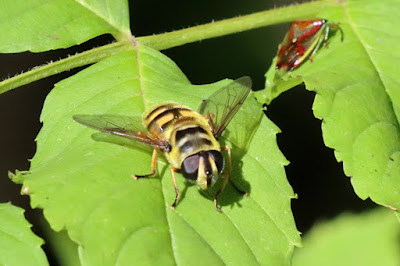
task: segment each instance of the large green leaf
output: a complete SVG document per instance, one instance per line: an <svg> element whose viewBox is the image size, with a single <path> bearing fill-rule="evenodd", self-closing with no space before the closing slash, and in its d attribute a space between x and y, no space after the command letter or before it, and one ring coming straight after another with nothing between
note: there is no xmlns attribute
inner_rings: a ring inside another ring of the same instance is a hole
<svg viewBox="0 0 400 266"><path fill-rule="evenodd" d="M15 176L14 181L23 182L23 189L30 194L33 207L41 207L52 228L56 230L66 229L71 239L78 243L81 260L85 265L129 265L134 261L143 264L163 265L216 264L250 264L281 265L290 263L293 246L300 244L299 233L296 229L289 202L295 196L285 177L284 166L288 163L277 148L276 137L279 129L262 114L260 105L250 96L224 133L222 140L232 146L233 166L232 179L243 189L250 191L248 198L244 198L229 185L221 196L222 213L216 212L211 198L193 186L188 186L181 175L177 174L178 186L183 194L175 211L169 208L175 196L171 181L169 168L164 159L159 159L157 177L134 181L130 175L149 173L152 149L142 145L118 140L114 137L108 138L99 133L92 135L94 131L72 121L73 114L98 114L107 113L140 116L146 108L163 101L175 101L196 109L212 92L230 81L226 80L207 85L192 85L172 61L157 51L139 45L138 50L119 54L100 62L57 84L46 100L41 118L44 124L37 138L37 152L32 161L30 173ZM250 128L242 127L249 121L257 121L257 125Z"/></svg>
<svg viewBox="0 0 400 266"><path fill-rule="evenodd" d="M0 52L5 53L21 52L29 50L35 52L47 51L53 49L64 48L84 42L94 37L104 34L109 33L118 39L125 39L130 38L129 17L128 1L124 0L26 0L22 1L2 0L0 3Z"/></svg>
<svg viewBox="0 0 400 266"><path fill-rule="evenodd" d="M339 33L329 39L329 46L320 49L312 62L308 61L286 76L292 84L288 84L281 80L273 81L275 74L273 65L267 74L269 90L258 93L259 98L269 101L294 84L304 81L307 89L317 93L313 107L315 116L323 120L322 127L325 144L334 149L337 160L342 161L346 175L351 176L351 181L358 196L363 199L370 197L376 203L396 209L400 209L400 133L399 128L400 106L400 77L397 72L400 61L400 51L396 48L398 45L400 21L400 0L375 1L371 0L362 1L345 1L341 6L321 12L320 16L334 22L339 22L344 34L342 42Z"/></svg>
<svg viewBox="0 0 400 266"><path fill-rule="evenodd" d="M351 266L353 265L374 266L378 265L393 266L400 264L400 238L399 240L400 228L399 224L393 213L386 209L381 208L362 214L344 214L331 221L327 221L317 225L308 233L304 236L304 248L294 250L293 265L317 266L322 265L327 266L332 265Z"/></svg>
<svg viewBox="0 0 400 266"><path fill-rule="evenodd" d="M48 265L47 258L40 246L44 243L42 239L33 234L30 229L31 225L26 221L23 214L24 210L9 203L0 203L0 265Z"/></svg>

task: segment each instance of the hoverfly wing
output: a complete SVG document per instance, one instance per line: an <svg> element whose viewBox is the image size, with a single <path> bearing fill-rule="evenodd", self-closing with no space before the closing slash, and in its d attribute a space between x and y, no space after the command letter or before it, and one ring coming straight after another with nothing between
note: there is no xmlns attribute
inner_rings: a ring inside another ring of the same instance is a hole
<svg viewBox="0 0 400 266"><path fill-rule="evenodd" d="M218 90L211 95L207 100L203 100L202 104L200 105L199 112L201 114L206 118L211 126L214 137L218 138L222 133L233 117L239 109L244 102L251 90L252 82L250 77L245 76L235 80L226 86Z"/></svg>
<svg viewBox="0 0 400 266"><path fill-rule="evenodd" d="M119 136L125 138L132 140L135 140L140 142L157 148L163 150L168 148L169 144L165 141L158 139L149 137L145 132L146 131L142 123L142 117L134 117L118 115L111 115L107 114L99 115L88 115L80 114L78 115L73 115L73 119L77 122L90 128L113 135Z"/></svg>

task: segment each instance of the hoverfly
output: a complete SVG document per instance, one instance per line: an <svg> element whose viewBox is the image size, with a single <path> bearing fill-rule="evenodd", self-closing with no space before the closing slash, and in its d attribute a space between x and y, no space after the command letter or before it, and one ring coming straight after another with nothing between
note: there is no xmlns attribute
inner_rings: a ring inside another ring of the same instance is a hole
<svg viewBox="0 0 400 266"><path fill-rule="evenodd" d="M153 176L156 172L157 154L157 149L163 152L166 158L171 165L170 171L173 185L175 189L175 198L171 208L175 208L178 202L180 194L175 179L175 172L179 172L189 181L196 182L199 188L204 190L214 186L220 174L224 179L214 197L214 205L217 211L221 212L217 200L219 195L224 189L230 179L231 165L231 150L228 145L221 147L218 139L243 103L251 90L251 79L247 77L242 77L213 93L207 100L203 100L197 112L183 105L170 102L158 104L145 112L142 118L107 114L99 115L73 115L74 120L88 127L110 134L137 141L153 147L151 166L151 173L144 175L132 175L134 179ZM222 151L227 151L227 162L225 168L225 161L222 155ZM239 189L231 182L236 190L246 195L248 194Z"/></svg>
<svg viewBox="0 0 400 266"><path fill-rule="evenodd" d="M290 71L296 68L307 58L311 60L322 44L325 44L328 39L331 30L340 30L343 38L343 33L339 26L339 24L329 23L324 19L319 19L315 20L293 21L288 33L285 36L281 44L280 44L277 56L276 69L282 69Z"/></svg>

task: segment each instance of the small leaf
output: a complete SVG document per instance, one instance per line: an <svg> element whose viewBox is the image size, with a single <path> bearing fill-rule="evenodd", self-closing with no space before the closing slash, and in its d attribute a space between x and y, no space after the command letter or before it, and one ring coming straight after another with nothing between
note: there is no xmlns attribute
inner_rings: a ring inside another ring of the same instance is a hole
<svg viewBox="0 0 400 266"><path fill-rule="evenodd" d="M241 188L250 192L249 197L245 199L229 185L221 195L222 214L217 213L209 196L186 183L181 175L177 173L177 182L182 195L175 211L169 208L175 195L170 176L169 166L160 154L156 177L134 180L130 175L150 173L151 147L136 147L129 142L109 143L114 141L100 142L99 133L74 122L72 118L73 114L114 114L139 116L152 105L167 101L174 101L196 109L213 91L231 82L226 80L206 85L192 85L172 61L160 53L140 45L138 50L119 54L102 61L57 84L46 100L41 118L44 124L37 138L37 152L32 161L30 174L24 176L24 189L29 188L33 207L41 207L52 228L58 231L65 228L72 240L79 244L81 261L84 265L115 264L129 265L134 261L139 261L143 264L172 264L187 265L198 262L206 264L255 264L286 265L290 263L293 246L300 244L299 233L296 229L290 207L294 194L285 177L284 166L288 163L277 148L276 137L279 129L270 121L262 115L261 107L250 96L222 136L222 143L228 143L232 146L233 165L232 180ZM245 119L256 122L250 132L239 128Z"/></svg>
<svg viewBox="0 0 400 266"><path fill-rule="evenodd" d="M48 265L46 256L40 246L44 243L42 239L33 234L30 229L31 225L26 221L23 214L24 210L9 203L0 203L0 265Z"/></svg>
<svg viewBox="0 0 400 266"><path fill-rule="evenodd" d="M90 39L100 35L110 33L117 39L130 38L128 1L124 0L77 0L73 1L69 0L28 0L22 1L2 0L0 4L0 52L5 53L21 52L25 51L40 52L54 49L65 48L82 43Z"/></svg>
<svg viewBox="0 0 400 266"><path fill-rule="evenodd" d="M399 238L400 230L399 224L392 211L380 208L373 211L361 214L344 214L332 221L328 221L317 225L308 233L304 236L304 248L295 249L293 260L293 266L299 266L303 265L312 266L323 265L330 266L338 265L345 266L359 265L368 266L383 265L387 266L394 265L399 265L400 259L400 242Z"/></svg>
<svg viewBox="0 0 400 266"><path fill-rule="evenodd" d="M323 47L316 53L313 62L307 61L286 76L291 81L290 87L304 80L307 89L317 93L313 106L315 116L323 120L322 126L324 141L327 146L335 149L335 155L338 161L343 161L344 173L350 177L355 191L360 198L365 199L369 197L377 203L395 209L400 209L400 130L399 125L400 109L399 76L396 68L400 63L400 51L396 49L398 45L400 21L400 1L396 0L375 1L367 0L363 1L347 1L337 8L321 12L320 17L339 24L344 33L342 42L339 31L328 40L328 47ZM258 98L268 101L289 88L281 79L274 84L269 83L272 91L259 92ZM266 73L270 83L273 76L274 66Z"/></svg>

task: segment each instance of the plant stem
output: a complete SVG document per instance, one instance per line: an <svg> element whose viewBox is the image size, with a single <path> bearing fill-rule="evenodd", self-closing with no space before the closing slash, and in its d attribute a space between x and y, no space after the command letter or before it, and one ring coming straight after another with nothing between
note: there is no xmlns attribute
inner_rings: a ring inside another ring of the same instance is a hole
<svg viewBox="0 0 400 266"><path fill-rule="evenodd" d="M43 66L37 67L29 71L5 80L0 83L0 94L6 92L10 90L30 83L34 81L42 79L58 73L78 67L94 63L118 53L131 49L134 49L134 46L127 42L118 42L89 50L52 63Z"/></svg>
<svg viewBox="0 0 400 266"><path fill-rule="evenodd" d="M340 4L332 0L321 0L312 2L265 11L239 17L223 20L189 28L151 36L139 37L135 40L141 44L146 45L158 50L162 50L201 40L217 37L279 23L291 21L295 19L308 18L316 17L321 10L339 5ZM27 72L0 82L0 94L15 88L50 76L74 68L94 63L118 53L135 48L130 42L120 41L84 52L40 67L35 68Z"/></svg>
<svg viewBox="0 0 400 266"><path fill-rule="evenodd" d="M296 5L254 13L252 14L210 23L175 31L150 36L138 37L137 39L140 43L151 47L157 50L162 50L202 40L226 35L284 22L288 22L296 19L309 18L315 18L323 9L331 7L338 6L337 2L330 0L322 0Z"/></svg>

